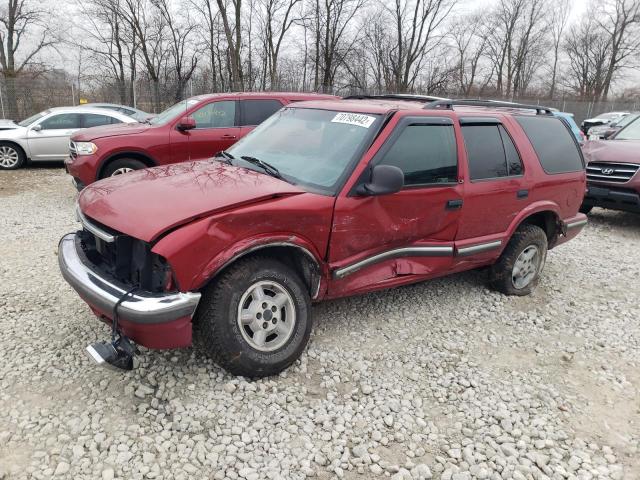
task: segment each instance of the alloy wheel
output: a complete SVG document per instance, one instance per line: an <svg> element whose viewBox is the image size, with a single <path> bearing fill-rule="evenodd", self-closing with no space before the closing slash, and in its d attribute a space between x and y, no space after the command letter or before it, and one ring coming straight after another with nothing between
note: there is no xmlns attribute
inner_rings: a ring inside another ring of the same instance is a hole
<svg viewBox="0 0 640 480"><path fill-rule="evenodd" d="M512 280L513 286L517 289L521 289L527 287L533 280L539 271L541 264L541 257L539 249L536 245L530 245L523 250L515 261L512 273Z"/></svg>
<svg viewBox="0 0 640 480"><path fill-rule="evenodd" d="M18 153L14 148L7 146L2 146L0 149L0 165L4 168L12 168L16 166L19 161L19 157Z"/></svg>

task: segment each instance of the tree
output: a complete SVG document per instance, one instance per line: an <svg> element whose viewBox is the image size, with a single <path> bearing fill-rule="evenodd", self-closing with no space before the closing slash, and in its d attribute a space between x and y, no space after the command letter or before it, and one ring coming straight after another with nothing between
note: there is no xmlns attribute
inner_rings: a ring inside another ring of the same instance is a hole
<svg viewBox="0 0 640 480"><path fill-rule="evenodd" d="M558 65L560 50L568 20L570 11L570 7L569 0L557 0L553 5L551 12L550 26L551 42L553 59L551 66L551 77L549 91L549 98L553 99L555 94L558 70Z"/></svg>
<svg viewBox="0 0 640 480"><path fill-rule="evenodd" d="M19 114L18 110L16 86L16 79L27 67L43 66L38 60L39 54L46 48L56 44L47 25L49 13L40 3L29 0L7 0L0 10L0 64L6 87L8 116L15 117Z"/></svg>
<svg viewBox="0 0 640 480"><path fill-rule="evenodd" d="M453 22L450 28L450 33L453 43L453 47L456 56L455 75L460 93L467 98L476 86L476 82L481 72L481 61L486 52L489 30L486 24L483 20L483 14L479 12L478 13L467 15L460 17ZM484 80L484 85L490 80L490 76Z"/></svg>
<svg viewBox="0 0 640 480"><path fill-rule="evenodd" d="M241 18L242 0L231 0L232 11L229 10L226 0L216 0L223 24L229 55L229 65L231 76L231 86L234 91L244 91L244 82L241 53L242 43L242 29Z"/></svg>

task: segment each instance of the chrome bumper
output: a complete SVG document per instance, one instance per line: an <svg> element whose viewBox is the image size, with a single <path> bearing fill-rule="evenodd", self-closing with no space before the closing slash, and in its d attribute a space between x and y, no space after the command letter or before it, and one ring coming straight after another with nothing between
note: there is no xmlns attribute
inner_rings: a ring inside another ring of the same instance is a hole
<svg viewBox="0 0 640 480"><path fill-rule="evenodd" d="M59 266L63 277L78 293L88 304L103 312L109 314L122 296L127 292L128 288L100 276L90 268L84 264L76 248L76 234L67 234L60 241L58 251ZM164 323L194 314L202 294L193 292L181 293L169 293L133 292L118 307L118 317L131 322L145 324Z"/></svg>

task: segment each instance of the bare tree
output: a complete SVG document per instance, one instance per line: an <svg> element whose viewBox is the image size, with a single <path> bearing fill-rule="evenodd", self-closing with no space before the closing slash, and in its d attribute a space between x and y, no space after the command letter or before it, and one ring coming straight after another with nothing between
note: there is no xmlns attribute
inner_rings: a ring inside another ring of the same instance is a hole
<svg viewBox="0 0 640 480"><path fill-rule="evenodd" d="M231 86L233 90L238 91L244 90L244 83L241 54L242 40L242 25L241 21L242 7L242 0L230 0L232 8L230 12L227 0L216 0L223 24L229 55L229 66L231 74Z"/></svg>
<svg viewBox="0 0 640 480"><path fill-rule="evenodd" d="M450 28L450 32L456 57L456 68L455 77L457 81L460 92L463 96L469 96L476 86L476 82L481 74L481 61L486 52L488 37L489 35L487 26L483 19L483 14L479 12L477 13L463 16L456 19L452 24ZM490 80L486 77L483 83L485 84Z"/></svg>
<svg viewBox="0 0 640 480"><path fill-rule="evenodd" d="M549 90L549 98L552 99L554 98L557 82L559 56L569 16L570 10L569 0L557 0L553 5L551 10L550 27L551 42L553 59L551 66L551 76Z"/></svg>
<svg viewBox="0 0 640 480"><path fill-rule="evenodd" d="M27 68L42 64L37 60L39 54L46 48L55 44L47 23L49 12L38 2L33 2L29 0L7 0L0 10L0 64L6 87L8 114L13 117L18 116L18 111L16 87L16 78Z"/></svg>

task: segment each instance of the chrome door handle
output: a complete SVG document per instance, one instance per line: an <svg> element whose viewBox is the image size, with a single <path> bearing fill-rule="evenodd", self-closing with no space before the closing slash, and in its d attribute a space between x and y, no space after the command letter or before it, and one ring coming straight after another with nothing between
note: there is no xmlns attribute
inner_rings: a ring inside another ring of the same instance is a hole
<svg viewBox="0 0 640 480"><path fill-rule="evenodd" d="M222 135L222 138L225 139L235 139L236 137L236 135L224 134L226 135Z"/></svg>

